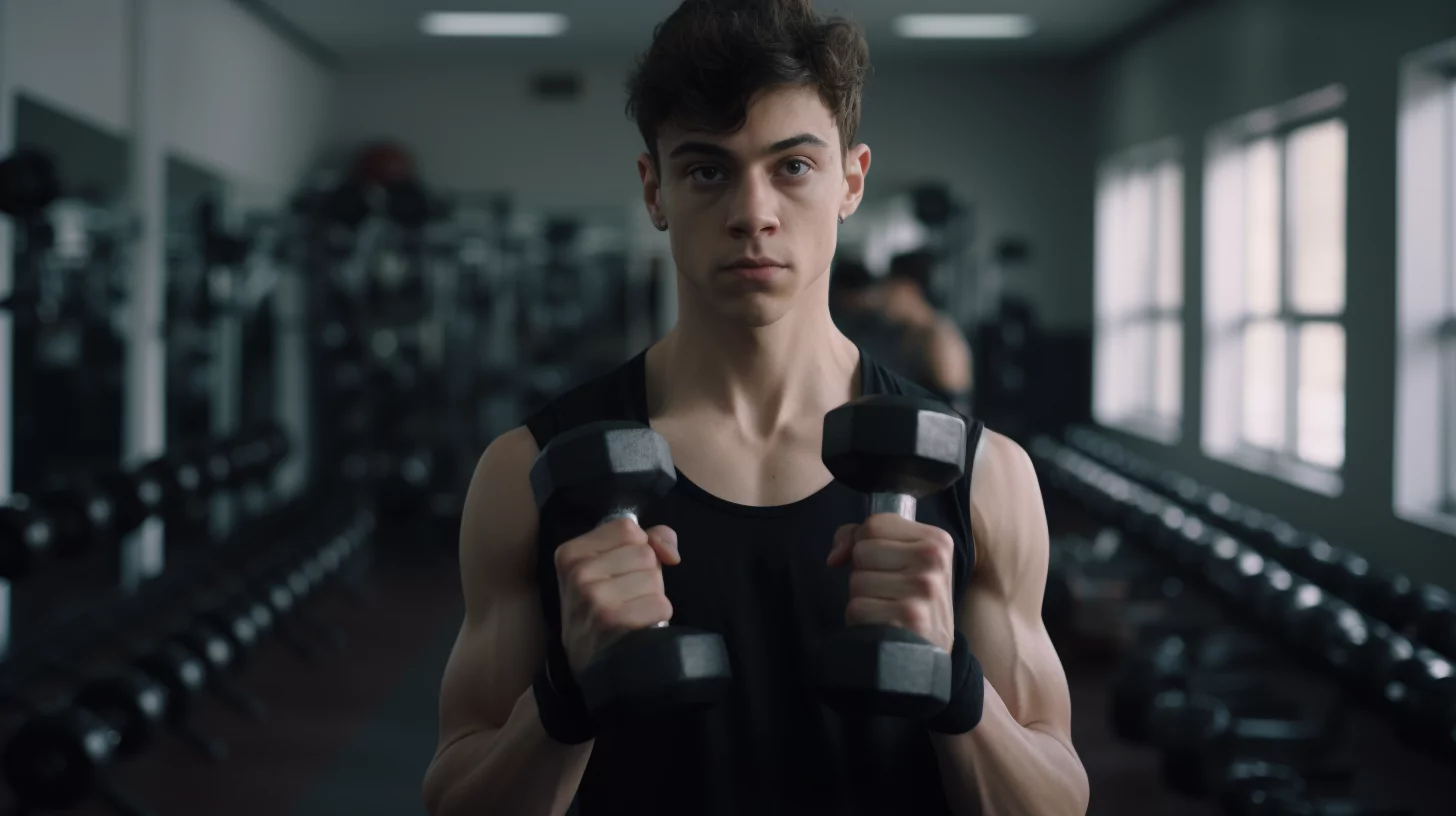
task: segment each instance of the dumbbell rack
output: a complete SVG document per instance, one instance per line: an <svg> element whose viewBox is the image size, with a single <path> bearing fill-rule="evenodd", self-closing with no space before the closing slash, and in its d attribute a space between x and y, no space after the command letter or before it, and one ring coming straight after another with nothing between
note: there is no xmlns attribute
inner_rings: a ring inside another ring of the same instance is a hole
<svg viewBox="0 0 1456 816"><path fill-rule="evenodd" d="M1151 489L1137 478L1148 479L1153 468L1124 454L1118 458L1089 438L1087 432L1074 432L1072 447L1041 436L1029 446L1046 486L1066 495L1106 523L1117 524L1181 574L1210 589L1249 630L1282 639L1286 655L1302 659L1310 680L1332 676L1338 679L1339 705L1370 703L1384 716L1370 722L1392 724L1405 746L1430 750L1432 763L1409 761L1404 765L1437 768L1448 767L1452 754L1438 728L1411 718L1400 694L1420 680L1410 675L1437 665L1440 658L1414 643L1387 659L1374 678L1366 661L1377 658L1376 647L1388 649L1396 642L1379 622L1336 597L1309 576L1286 566L1290 548L1257 547L1244 537L1229 533L1220 514L1189 501L1191 479L1163 479L1163 490ZM1230 500L1205 489L1200 493L1221 508ZM1088 446L1106 457L1089 455ZM1389 733L1378 741L1392 743ZM1109 459L1122 467L1109 467Z"/></svg>
<svg viewBox="0 0 1456 816"><path fill-rule="evenodd" d="M309 496L241 527L237 534L213 546L186 551L173 560L170 570L135 594L112 593L98 599L86 610L65 625L32 637L0 667L0 682L13 692L58 686L44 681L59 662L75 667L66 674L78 677L87 673L86 667L119 667L131 658L118 648L129 633L141 635L142 641L166 633L170 623L199 615L199 586L221 587L221 576L278 575L301 600L333 576L343 575L351 564L357 564L373 526L373 515L362 508L354 495L338 494ZM256 567L261 563L269 568L265 574ZM104 784L94 792L101 796Z"/></svg>

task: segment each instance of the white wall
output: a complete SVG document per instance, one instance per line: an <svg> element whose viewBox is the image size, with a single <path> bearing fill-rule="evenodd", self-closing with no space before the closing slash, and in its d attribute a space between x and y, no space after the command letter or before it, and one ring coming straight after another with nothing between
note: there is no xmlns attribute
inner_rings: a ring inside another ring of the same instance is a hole
<svg viewBox="0 0 1456 816"><path fill-rule="evenodd" d="M285 191L293 187L314 159L323 137L332 87L332 73L316 65L230 0L153 0L160 18L164 53L160 55L165 82L162 140L173 152L237 182ZM131 102L128 87L131 65L130 0L7 0L4 42L0 42L9 87L107 131L122 135L130 128Z"/></svg>
<svg viewBox="0 0 1456 816"><path fill-rule="evenodd" d="M1054 67L995 65L878 65L866 94L861 137L873 150L870 190L890 191L926 179L947 179L959 194L976 205L977 239L984 246L1006 230L1025 234L1038 251L1027 277L1009 287L1032 297L1053 329L1089 325L1091 230L1091 84L1079 73ZM635 159L642 149L640 135L624 114L626 61L585 66L582 97L566 103L532 99L528 82L536 66L414 61L357 67L340 75L333 137L343 149L377 138L398 139L413 150L425 179L437 187L461 191L511 191L522 206L641 206Z"/></svg>
<svg viewBox="0 0 1456 816"><path fill-rule="evenodd" d="M1195 410L1187 412L1182 442L1170 448L1131 439L1136 448L1371 558L1456 586L1456 538L1397 520L1391 507L1396 319L1396 229L1397 133L1400 61L1407 54L1456 35L1456 4L1445 0L1412 0L1380 5L1352 0L1232 1L1198 6L1115 55L1100 73L1097 138L1099 156L1162 137L1180 137L1188 160L1185 189L1185 287L1190 323L1185 333L1184 406L1202 406L1202 218L1204 138L1210 128L1234 117L1340 82L1349 94L1343 113L1349 129L1347 275L1347 432L1343 495L1330 499L1205 457L1198 448L1202 419Z"/></svg>

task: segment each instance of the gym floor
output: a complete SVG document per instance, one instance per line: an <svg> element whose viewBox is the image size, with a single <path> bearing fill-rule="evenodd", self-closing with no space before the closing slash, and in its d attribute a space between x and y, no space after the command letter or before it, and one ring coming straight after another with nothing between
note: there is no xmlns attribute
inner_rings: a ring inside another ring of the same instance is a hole
<svg viewBox="0 0 1456 816"><path fill-rule="evenodd" d="M308 666L287 649L264 650L243 683L267 703L271 716L263 728L217 706L206 707L198 719L199 728L226 741L231 753L224 763L212 764L170 739L147 762L119 767L115 776L120 785L161 813L251 816L282 813L291 816L402 816L424 813L419 787L436 742L438 685L463 613L457 573L441 560L425 564L404 557L384 558L377 566L365 602L338 595L319 602L318 617L339 627L349 639L339 654L321 666ZM1112 670L1105 666L1068 664L1076 742L1092 781L1092 814L1218 814L1211 804L1178 798L1159 783L1156 755L1116 744L1101 718ZM108 812L98 805L77 812L83 816Z"/></svg>

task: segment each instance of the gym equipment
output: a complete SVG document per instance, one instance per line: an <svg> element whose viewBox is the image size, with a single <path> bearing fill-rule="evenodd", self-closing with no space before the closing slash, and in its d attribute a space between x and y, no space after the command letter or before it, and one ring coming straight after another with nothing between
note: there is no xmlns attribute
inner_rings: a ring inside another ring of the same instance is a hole
<svg viewBox="0 0 1456 816"><path fill-rule="evenodd" d="M1114 733L1122 740L1133 743L1145 743L1152 739L1148 716L1159 693L1171 690L1216 694L1228 699L1243 699L1267 694L1268 664L1276 662L1279 653L1267 642L1233 630L1172 633L1152 638L1135 648L1124 661L1113 683L1109 700L1109 719ZM1261 663L1265 668L1254 670Z"/></svg>
<svg viewBox="0 0 1456 816"><path fill-rule="evenodd" d="M27 221L38 217L60 194L60 183L53 160L45 154L32 149L20 149L0 160L0 212L19 221Z"/></svg>
<svg viewBox="0 0 1456 816"><path fill-rule="evenodd" d="M150 811L138 804L111 782L105 771L122 756L123 732L136 728L126 715L117 718L117 709L111 709L109 717L81 708L67 708L29 718L6 744L0 766L22 808L52 810L71 809L94 797L100 799L121 816L149 816ZM149 695L136 710L144 717L150 717L161 703Z"/></svg>
<svg viewBox="0 0 1456 816"><path fill-rule="evenodd" d="M16 494L6 498L0 506L0 578L13 582L29 576L40 562L49 556L56 534L52 520L43 512L34 507L27 496Z"/></svg>
<svg viewBox="0 0 1456 816"><path fill-rule="evenodd" d="M538 510L566 522L586 526L625 518L637 522L650 503L666 494L676 483L676 471L667 442L649 427L629 422L613 421L587 424L558 435L541 450L529 474ZM592 718L600 724L628 722L637 717L666 715L712 705L726 693L732 678L725 645L718 634L663 623L626 633L594 658L577 679Z"/></svg>
<svg viewBox="0 0 1456 816"><path fill-rule="evenodd" d="M1266 756L1278 752L1302 762L1323 761L1342 729L1344 712L1337 704L1321 721L1286 717L1297 707L1289 701L1273 699L1251 705L1250 716L1238 716L1227 702L1213 695L1169 689L1154 698L1149 715L1149 723L1154 742L1160 750L1162 778L1172 789L1189 796L1206 796L1215 789L1232 760L1250 750L1257 750Z"/></svg>
<svg viewBox="0 0 1456 816"><path fill-rule="evenodd" d="M1299 768L1255 758L1239 758L1230 763L1217 783L1217 796L1221 810L1229 816L1254 816L1267 812L1268 802L1276 797L1293 797L1303 800L1314 787L1326 790L1334 788L1348 789L1353 780L1353 773L1347 768Z"/></svg>
<svg viewBox="0 0 1456 816"><path fill-rule="evenodd" d="M168 643L134 659L129 666L166 690L165 720L169 727L191 747L213 761L220 761L226 758L229 750L224 742L200 731L191 721L197 705L207 688L208 670L202 659L177 643Z"/></svg>
<svg viewBox="0 0 1456 816"><path fill-rule="evenodd" d="M1115 528L1102 528L1091 541L1080 539L1053 541L1042 615L1048 626L1059 631L1074 632L1080 644L1125 644L1136 638L1140 627L1175 613L1174 605L1184 596L1185 583L1153 561L1129 551L1121 534Z"/></svg>
<svg viewBox="0 0 1456 816"><path fill-rule="evenodd" d="M1266 793L1258 802L1245 812L1253 816L1416 816L1416 812L1410 808L1391 806L1374 806L1364 805L1352 799L1340 798L1308 799L1292 790L1274 790Z"/></svg>
<svg viewBox="0 0 1456 816"><path fill-rule="evenodd" d="M64 481L57 481L40 491L34 500L35 506L53 522L54 535L52 539L56 555L63 558L81 556L100 549L116 541L116 506L109 494L82 475L74 475Z"/></svg>
<svg viewBox="0 0 1456 816"><path fill-rule="evenodd" d="M822 459L833 477L850 488L870 495L870 514L891 513L914 521L918 499L949 487L964 475L967 439L966 421L937 402L895 395L873 395L856 399L827 413L824 421ZM895 626L853 626L826 638L819 648L817 689L826 702L846 712L923 719L931 718L947 706L951 692L951 662L949 652Z"/></svg>

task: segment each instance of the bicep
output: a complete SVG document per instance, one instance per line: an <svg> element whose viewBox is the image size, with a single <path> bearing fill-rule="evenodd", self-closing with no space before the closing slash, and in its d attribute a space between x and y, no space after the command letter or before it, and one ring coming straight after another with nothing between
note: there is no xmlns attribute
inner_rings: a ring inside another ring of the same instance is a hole
<svg viewBox="0 0 1456 816"><path fill-rule="evenodd" d="M1070 740L1070 697L1062 664L1041 619L1041 606L1049 559L1048 531L1035 472L1026 454L1010 439L986 430L983 454L977 457L972 479L971 524L977 547L977 563L962 604L958 623L981 664L986 678L1019 723Z"/></svg>
<svg viewBox="0 0 1456 816"><path fill-rule="evenodd" d="M520 695L529 687L535 669L544 655L545 627L538 596L535 562L537 521L527 473L535 454L535 443L523 428L500 437L483 455L472 480L461 522L460 549L461 581L467 611L445 670L441 690L440 715L441 749L468 734L503 727Z"/></svg>

